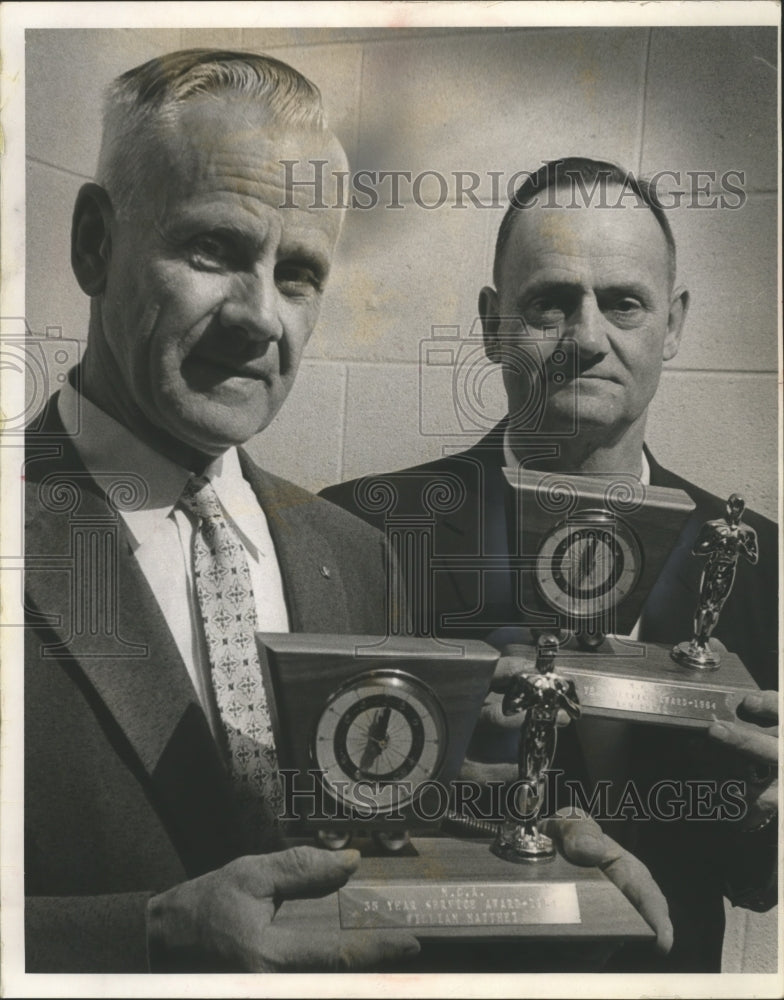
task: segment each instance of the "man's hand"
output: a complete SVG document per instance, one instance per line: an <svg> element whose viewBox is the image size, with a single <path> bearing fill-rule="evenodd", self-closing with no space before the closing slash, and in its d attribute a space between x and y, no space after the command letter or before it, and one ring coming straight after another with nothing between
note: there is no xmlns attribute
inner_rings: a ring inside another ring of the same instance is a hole
<svg viewBox="0 0 784 1000"><path fill-rule="evenodd" d="M779 696L777 691L761 691L746 696L739 706L736 713L740 718L736 723L716 722L708 729L708 736L721 745L736 751L748 764L745 774L748 812L740 826L741 830L752 831L774 821L778 804L778 712Z"/></svg>
<svg viewBox="0 0 784 1000"><path fill-rule="evenodd" d="M400 931L328 931L306 934L271 924L277 907L284 898L321 897L342 887L359 864L359 853L351 850L333 852L302 846L272 854L241 857L220 869L181 884L151 899L148 905L148 939L152 971L231 971L274 972L355 971L416 955L420 949L415 937Z"/></svg>
<svg viewBox="0 0 784 1000"><path fill-rule="evenodd" d="M460 779L475 781L480 783L501 782L511 783L518 779L517 756L518 742L523 713L506 717L502 710L503 698L515 674L536 674L536 648L532 645L515 644L504 649L497 663L488 694L481 709L460 774ZM557 720L559 727L568 724L570 716L563 710L559 710Z"/></svg>
<svg viewBox="0 0 784 1000"><path fill-rule="evenodd" d="M669 953L673 942L673 929L669 917L668 905L661 891L644 864L602 832L598 824L589 817L560 814L537 822L537 829L552 839L566 858L577 865L597 866L625 895L656 933L656 950L663 955Z"/></svg>

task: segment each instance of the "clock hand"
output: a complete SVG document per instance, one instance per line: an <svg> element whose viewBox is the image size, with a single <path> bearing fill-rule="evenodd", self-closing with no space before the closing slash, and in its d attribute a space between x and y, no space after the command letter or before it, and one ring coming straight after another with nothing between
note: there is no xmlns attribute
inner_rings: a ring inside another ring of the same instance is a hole
<svg viewBox="0 0 784 1000"><path fill-rule="evenodd" d="M391 713L391 706L385 706L381 711L376 720L377 724L376 730L372 736L379 741L383 745L386 741L388 737L388 730Z"/></svg>
<svg viewBox="0 0 784 1000"><path fill-rule="evenodd" d="M589 537L581 554L578 575L578 583L582 584L585 579L590 575L594 568L595 555L597 546L597 539L595 535Z"/></svg>
<svg viewBox="0 0 784 1000"><path fill-rule="evenodd" d="M379 710L375 715L368 729L368 740L359 763L359 769L365 773L380 755L383 749L391 710L388 706Z"/></svg>
<svg viewBox="0 0 784 1000"><path fill-rule="evenodd" d="M366 745L361 757L358 766L361 773L366 774L381 753L382 749L378 742L371 737Z"/></svg>

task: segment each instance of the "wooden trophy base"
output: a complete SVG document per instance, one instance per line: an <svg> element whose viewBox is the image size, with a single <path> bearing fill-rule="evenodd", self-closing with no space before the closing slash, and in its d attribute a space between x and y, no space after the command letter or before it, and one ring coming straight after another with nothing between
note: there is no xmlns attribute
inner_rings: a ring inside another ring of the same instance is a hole
<svg viewBox="0 0 784 1000"><path fill-rule="evenodd" d="M747 694L759 690L757 685L739 658L734 654L722 650L718 669L702 670L679 664L671 654L671 648L654 644L640 644L608 637L595 651L579 651L573 640L559 650L556 665L557 673L574 680L584 715L623 719L689 728L706 728L716 721L736 721L735 709Z"/></svg>
<svg viewBox="0 0 784 1000"><path fill-rule="evenodd" d="M559 856L529 865L512 864L491 854L491 840L415 837L405 852L395 855L363 856L358 871L341 890L324 898L285 901L276 913L275 926L296 928L298 933L328 929L360 930L395 929L408 931L420 940L425 954L447 962L439 971L453 971L482 954L482 946L499 943L485 954L496 954L504 971L563 970L563 960L585 967L597 953L605 957L625 941L652 941L655 933L616 886L598 868L578 867ZM495 965L484 970L499 971Z"/></svg>

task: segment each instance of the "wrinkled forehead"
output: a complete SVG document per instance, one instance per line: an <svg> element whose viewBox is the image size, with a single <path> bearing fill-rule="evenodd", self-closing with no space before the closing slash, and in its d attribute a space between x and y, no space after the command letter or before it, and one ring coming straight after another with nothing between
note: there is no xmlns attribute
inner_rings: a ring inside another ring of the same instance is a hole
<svg viewBox="0 0 784 1000"><path fill-rule="evenodd" d="M339 228L341 212L338 208L338 173L347 169L345 153L332 132L274 121L266 107L247 98L206 95L186 102L144 138L147 182L140 194L155 214L174 201L215 197L225 199L238 198L249 204L254 201L275 208L297 209L324 223L331 217L329 228Z"/></svg>
<svg viewBox="0 0 784 1000"><path fill-rule="evenodd" d="M601 202L575 203L567 189L543 193L536 204L521 208L516 215L502 261L501 282L518 282L523 275L552 268L565 269L586 278L600 269L616 269L631 273L638 271L653 282L669 288L670 255L666 238L656 218L650 209L635 198L622 198L622 188L610 186Z"/></svg>

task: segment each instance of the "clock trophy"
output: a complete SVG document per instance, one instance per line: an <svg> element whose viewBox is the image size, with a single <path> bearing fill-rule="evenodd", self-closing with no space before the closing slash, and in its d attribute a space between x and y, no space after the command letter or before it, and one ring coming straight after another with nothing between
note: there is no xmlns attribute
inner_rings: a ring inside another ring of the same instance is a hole
<svg viewBox="0 0 784 1000"><path fill-rule="evenodd" d="M516 490L519 551L517 563L523 578L522 593L529 625L538 632L546 629L558 635L560 660L565 673L575 681L583 714L691 728L707 728L716 720L735 721L735 707L757 686L737 655L712 649L709 641L731 588L739 559L757 562L756 532L740 522L745 503L734 493L727 502L726 517L695 527L690 549L694 559L705 558L694 616L693 637L673 647L634 639L644 605L656 581L667 572L667 564L693 512L694 504L683 491L642 485L635 477L556 476L523 469L505 469L506 478Z"/></svg>
<svg viewBox="0 0 784 1000"><path fill-rule="evenodd" d="M520 962L517 972L564 959L545 947L546 940L557 951L566 940L576 963L600 942L605 952L629 939L652 940L654 932L620 890L598 869L575 866L547 846L548 867L518 865L511 852L500 850L497 823L476 822L480 836L444 837L441 828L456 829L450 795L500 655L491 645L471 640L447 646L431 638L292 634L257 634L261 666L270 707L286 807L283 824L290 841L305 838L330 848L357 847L362 854L359 870L339 892L318 900L286 900L275 914L275 925L298 930L406 928L433 950L443 949L441 971L468 961L468 948L500 948L505 962ZM518 786L540 789L555 750L555 718L560 707L579 711L572 684L552 671L556 642L542 641L536 674L519 681L505 702L508 713L525 712ZM532 812L528 832L545 848L546 839L535 831L539 791L524 806ZM523 957L521 939L528 940L532 950Z"/></svg>

